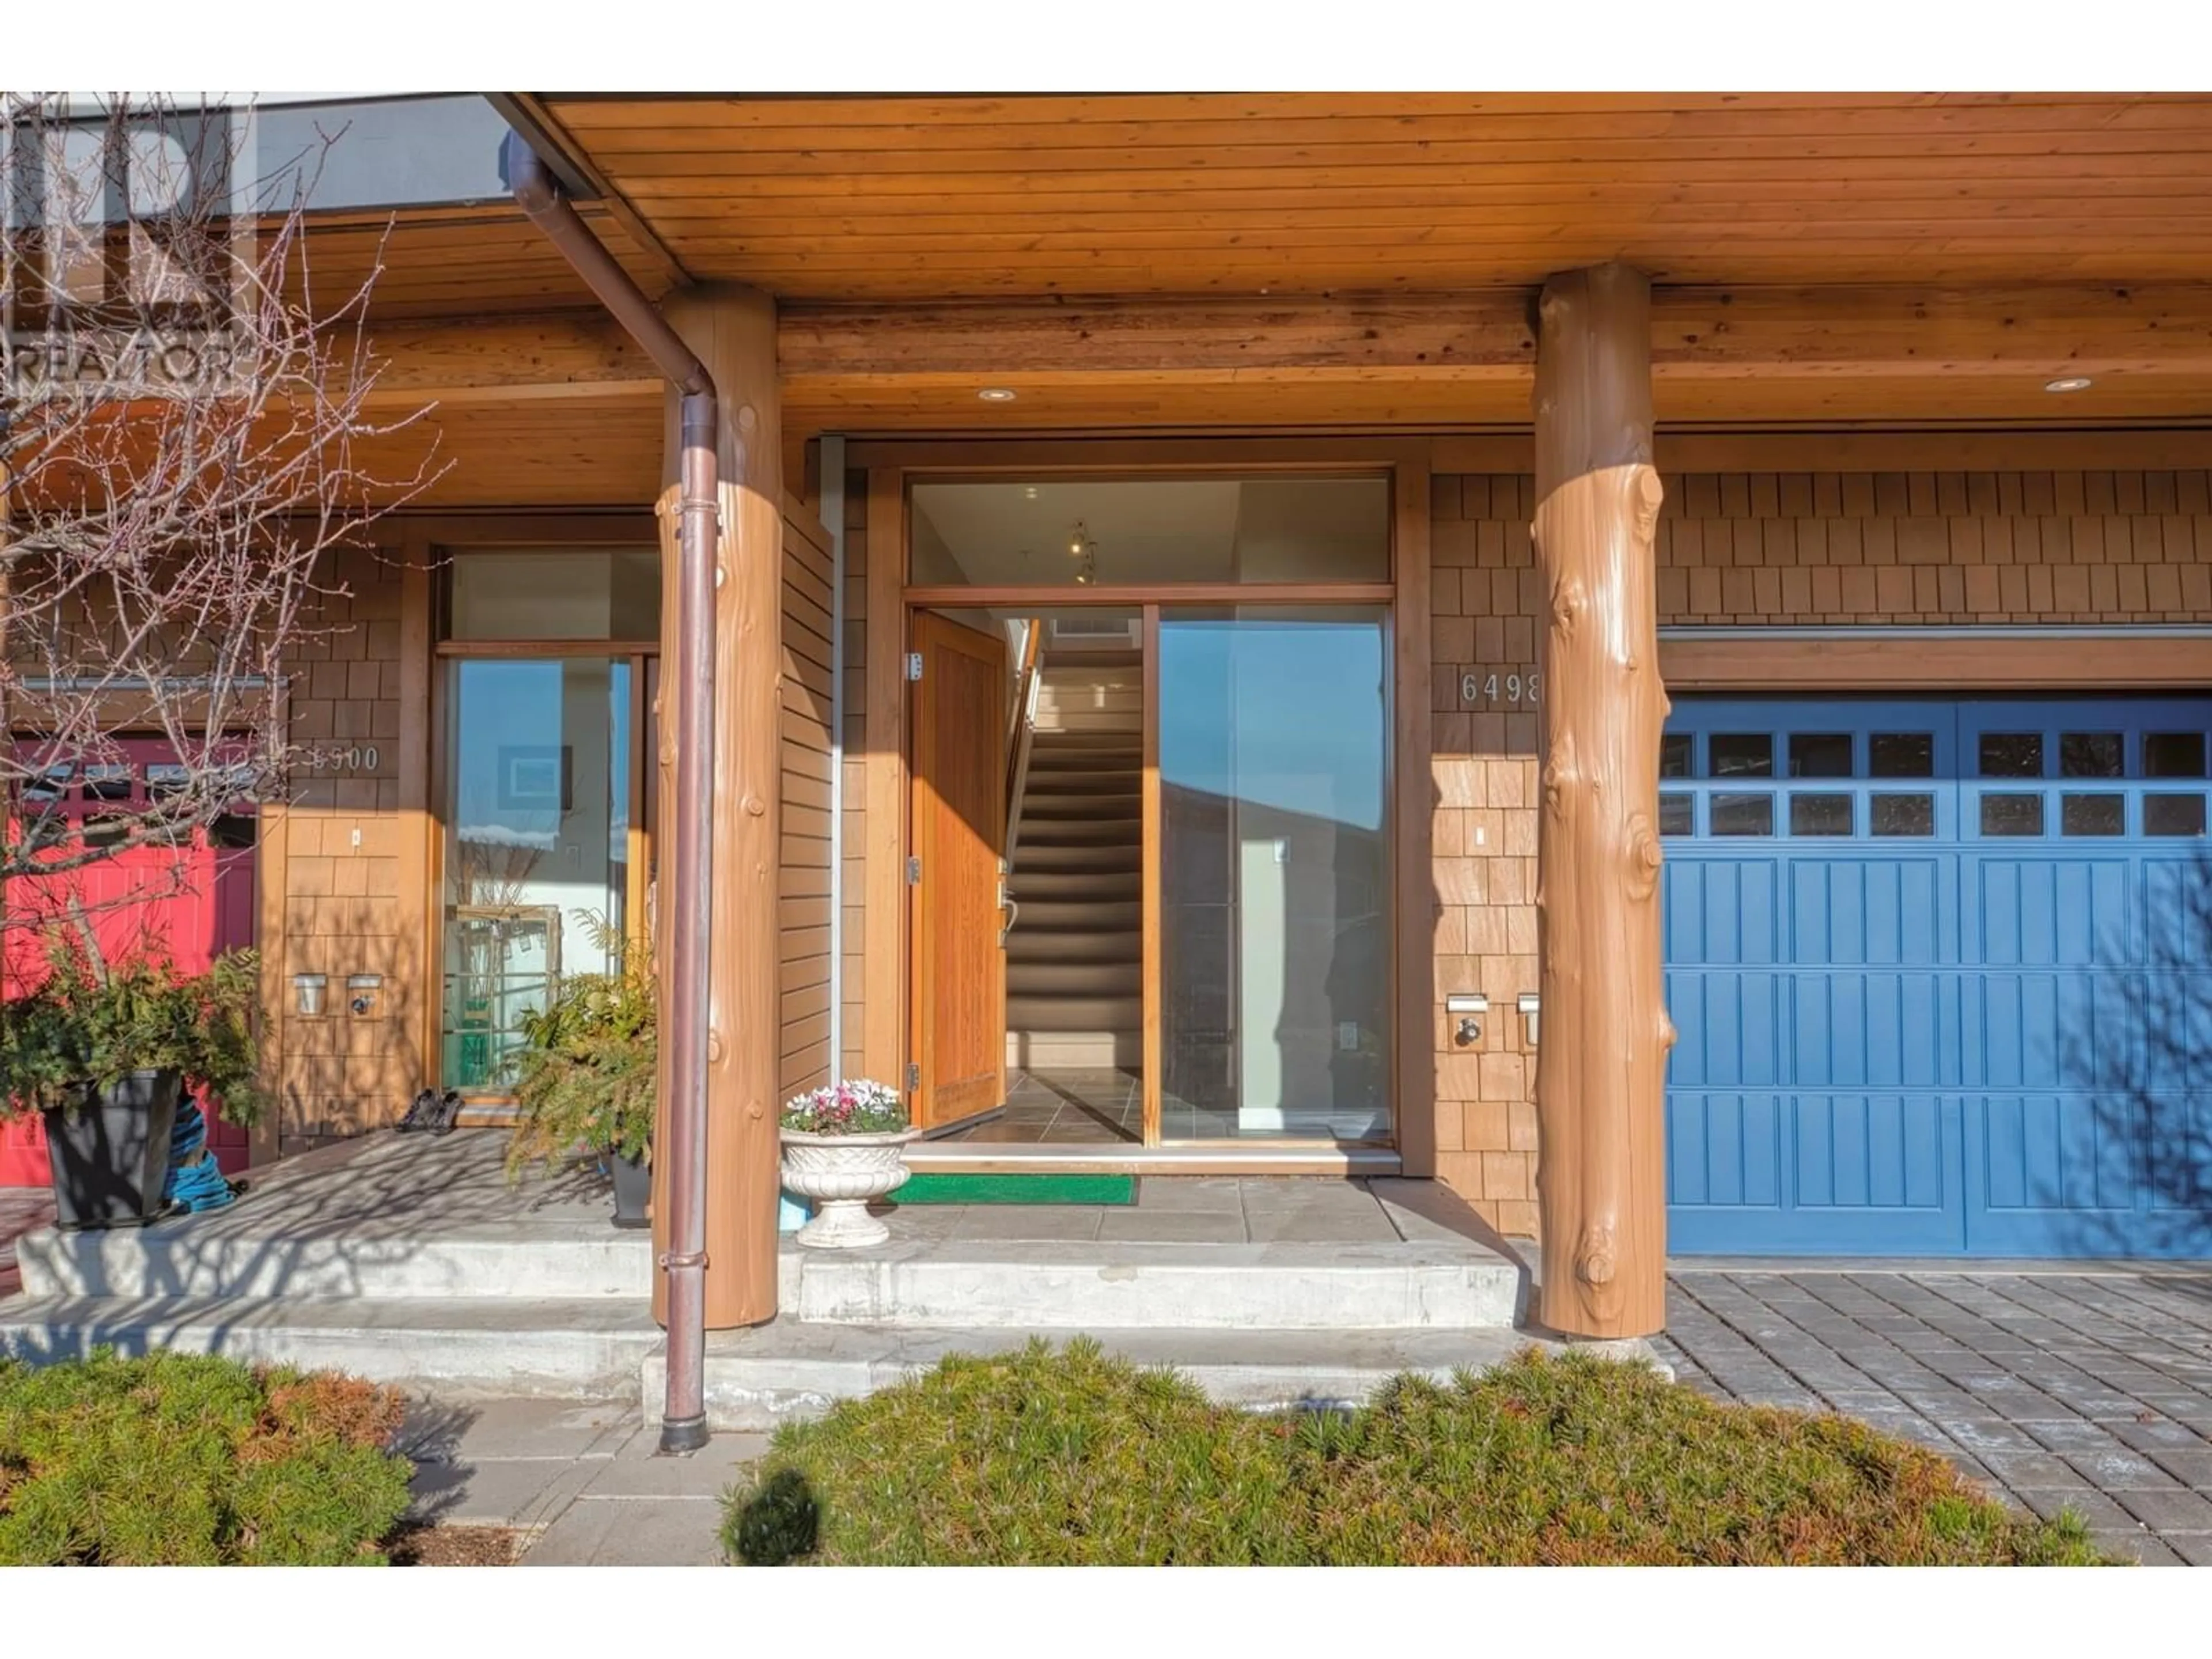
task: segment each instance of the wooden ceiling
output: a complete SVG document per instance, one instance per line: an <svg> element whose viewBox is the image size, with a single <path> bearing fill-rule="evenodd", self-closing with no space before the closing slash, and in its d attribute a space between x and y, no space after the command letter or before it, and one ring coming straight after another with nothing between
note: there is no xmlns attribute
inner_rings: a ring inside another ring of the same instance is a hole
<svg viewBox="0 0 2212 1659"><path fill-rule="evenodd" d="M1295 95L644 98L522 94L515 104L599 196L580 210L649 295L694 280L751 283L779 298L786 435L975 434L1526 428L1535 287L1551 271L1619 257L1652 274L1656 410L1669 429L2212 426L2212 96L2067 94ZM407 215L382 244L379 344L393 360L382 398L434 398L452 469L434 497L450 504L648 500L659 475L659 378L519 212L503 206ZM356 219L316 228L319 288L374 258L383 226ZM2046 383L2077 375L2092 388L2055 396Z"/></svg>
<svg viewBox="0 0 2212 1659"><path fill-rule="evenodd" d="M1668 283L2008 283L2201 280L2212 272L2212 98L2191 95L1685 94L660 98L538 95L538 106L693 277L747 281L788 300L886 301L952 296L1404 294L1534 283L1559 269L1620 258Z"/></svg>

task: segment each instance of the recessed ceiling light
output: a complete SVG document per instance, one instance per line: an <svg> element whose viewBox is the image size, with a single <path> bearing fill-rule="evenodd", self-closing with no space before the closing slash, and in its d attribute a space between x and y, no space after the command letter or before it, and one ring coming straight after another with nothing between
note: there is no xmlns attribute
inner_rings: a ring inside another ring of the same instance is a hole
<svg viewBox="0 0 2212 1659"><path fill-rule="evenodd" d="M2094 383L2091 378L2084 376L2075 376L2055 379L2047 382L2045 388L2048 393L2065 393L2082 391L2090 388Z"/></svg>
<svg viewBox="0 0 2212 1659"><path fill-rule="evenodd" d="M980 390L977 395L981 400L989 403L1001 404L1012 402L1017 395L1012 389L1002 387L988 387Z"/></svg>

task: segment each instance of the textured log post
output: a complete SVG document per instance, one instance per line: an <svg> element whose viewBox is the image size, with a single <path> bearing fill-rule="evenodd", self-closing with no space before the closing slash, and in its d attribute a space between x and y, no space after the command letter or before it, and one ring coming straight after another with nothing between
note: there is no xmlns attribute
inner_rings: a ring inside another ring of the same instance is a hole
<svg viewBox="0 0 2212 1659"><path fill-rule="evenodd" d="M1540 295L1534 410L1537 509L1533 531L1547 600L1538 908L1541 1018L1536 1079L1542 1267L1539 1318L1555 1332L1594 1339L1648 1335L1664 1328L1663 1078L1674 1031L1663 1008L1656 774L1667 702L1658 672L1653 543L1662 489L1653 465L1649 281L1629 267L1610 264L1553 276Z"/></svg>
<svg viewBox="0 0 2212 1659"><path fill-rule="evenodd" d="M781 440L774 301L752 289L705 284L671 296L663 307L669 322L713 374L720 397L720 534L716 623L711 955L709 1010L706 1324L712 1329L763 1323L776 1314L780 1146L778 941L782 532ZM673 823L672 734L665 708L659 721L660 824ZM673 572L676 522L672 491L664 493L660 526L665 572ZM656 1254L668 1249L663 1167L655 1161L654 1237ZM676 627L672 574L664 574L664 686ZM672 482L678 454L678 396L669 393L665 477ZM663 852L656 938L669 940L669 863ZM665 1322L665 1275L654 1275L654 1316Z"/></svg>

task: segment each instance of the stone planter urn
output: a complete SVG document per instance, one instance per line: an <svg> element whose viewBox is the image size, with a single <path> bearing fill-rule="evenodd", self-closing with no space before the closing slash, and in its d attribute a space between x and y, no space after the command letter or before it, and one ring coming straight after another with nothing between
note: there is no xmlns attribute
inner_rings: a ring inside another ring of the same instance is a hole
<svg viewBox="0 0 2212 1659"><path fill-rule="evenodd" d="M890 1235L883 1222L867 1213L867 1203L896 1190L909 1178L903 1150L922 1133L916 1128L872 1133L817 1134L787 1129L781 1130L781 1183L786 1190L816 1201L819 1212L796 1232L796 1241L803 1246L818 1249L861 1249L885 1243Z"/></svg>

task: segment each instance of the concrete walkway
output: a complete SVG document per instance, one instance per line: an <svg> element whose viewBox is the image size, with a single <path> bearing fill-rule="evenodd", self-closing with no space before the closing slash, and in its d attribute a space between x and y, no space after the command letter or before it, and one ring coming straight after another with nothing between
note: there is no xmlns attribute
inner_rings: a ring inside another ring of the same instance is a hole
<svg viewBox="0 0 2212 1659"><path fill-rule="evenodd" d="M2045 1264L1962 1271L1957 1264L1680 1265L1672 1274L1668 1337L1654 1344L1683 1381L1726 1400L1841 1412L1940 1449L2007 1502L2046 1516L2068 1505L2081 1512L2101 1542L2151 1565L2212 1565L2212 1269L2154 1267L2063 1271Z"/></svg>
<svg viewBox="0 0 2212 1659"><path fill-rule="evenodd" d="M646 1431L635 1407L588 1407L542 1400L503 1400L458 1405L418 1404L412 1410L398 1448L416 1462L414 1518L442 1525L506 1528L526 1534L522 1565L713 1565L720 1563L721 1495L739 1479L740 1468L766 1452L768 1436L717 1435L707 1449L690 1458L656 1457L657 1433Z"/></svg>

